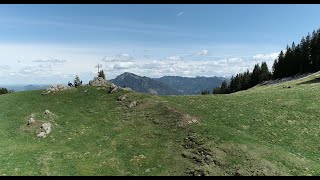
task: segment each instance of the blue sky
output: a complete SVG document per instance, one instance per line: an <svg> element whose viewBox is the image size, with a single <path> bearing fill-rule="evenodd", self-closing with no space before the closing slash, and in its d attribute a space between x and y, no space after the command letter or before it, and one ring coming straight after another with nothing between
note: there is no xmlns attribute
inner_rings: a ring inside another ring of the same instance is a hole
<svg viewBox="0 0 320 180"><path fill-rule="evenodd" d="M252 68L255 63L265 61L270 65L279 52L294 41L299 42L307 33L319 28L320 5L178 5L86 5L0 5L0 74L1 84L32 83L58 83L72 80L76 74L85 81L92 79L96 72L95 64L102 63L108 79L127 71L151 77L157 77L166 75L195 76L229 76Z"/></svg>

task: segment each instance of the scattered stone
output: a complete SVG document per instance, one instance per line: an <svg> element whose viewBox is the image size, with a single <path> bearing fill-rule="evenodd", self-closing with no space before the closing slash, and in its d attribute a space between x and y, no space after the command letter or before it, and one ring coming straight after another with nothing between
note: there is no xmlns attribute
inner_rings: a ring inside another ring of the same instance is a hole
<svg viewBox="0 0 320 180"><path fill-rule="evenodd" d="M41 138L45 138L46 137L46 133L44 132L39 132L41 133L37 134L37 137Z"/></svg>
<svg viewBox="0 0 320 180"><path fill-rule="evenodd" d="M134 100L134 101L130 103L129 108L131 108L137 105L137 101Z"/></svg>
<svg viewBox="0 0 320 180"><path fill-rule="evenodd" d="M111 93L110 91L111 94L115 92L120 88L117 87L113 87L115 88L112 88Z"/></svg>
<svg viewBox="0 0 320 180"><path fill-rule="evenodd" d="M28 121L28 125L27 123L28 126L34 123L35 121L36 120L32 117L30 117Z"/></svg>
<svg viewBox="0 0 320 180"><path fill-rule="evenodd" d="M294 80L305 78L312 74L313 73L308 73L306 74L298 75L291 77L284 78L280 79L265 81L260 84L262 85L269 85L281 83ZM282 88L286 88L288 87L284 87ZM290 88L292 88L291 86Z"/></svg>
<svg viewBox="0 0 320 180"><path fill-rule="evenodd" d="M196 170L191 170L190 173L192 176L208 176L208 172L202 169L194 169Z"/></svg>
<svg viewBox="0 0 320 180"><path fill-rule="evenodd" d="M44 114L49 115L53 115L53 113L48 110L45 110Z"/></svg>
<svg viewBox="0 0 320 180"><path fill-rule="evenodd" d="M43 95L50 95L48 94L53 93L66 90L73 89L74 87L65 86L61 84L57 84L59 85L52 85L45 90L48 92L44 92L40 94Z"/></svg>
<svg viewBox="0 0 320 180"><path fill-rule="evenodd" d="M45 123L41 125L41 129L43 129L44 130L46 135L50 133L51 131L51 123Z"/></svg>
<svg viewBox="0 0 320 180"><path fill-rule="evenodd" d="M121 101L119 102L126 100L127 96L128 95L122 95L118 97L117 100L117 101Z"/></svg>

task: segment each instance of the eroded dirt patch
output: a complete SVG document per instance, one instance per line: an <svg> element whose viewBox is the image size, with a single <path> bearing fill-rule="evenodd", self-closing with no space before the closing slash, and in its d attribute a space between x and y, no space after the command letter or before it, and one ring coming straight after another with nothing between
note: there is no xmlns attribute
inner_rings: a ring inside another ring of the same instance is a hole
<svg viewBox="0 0 320 180"><path fill-rule="evenodd" d="M187 174L194 176L221 175L234 176L272 176L289 175L288 170L284 167L267 160L253 148L250 148L244 145L238 144L230 144L228 143L219 145L211 146L210 147L204 143L198 135L196 139L194 134L188 136L187 140L182 145L186 150L182 154L183 157L194 163L194 167L189 168Z"/></svg>

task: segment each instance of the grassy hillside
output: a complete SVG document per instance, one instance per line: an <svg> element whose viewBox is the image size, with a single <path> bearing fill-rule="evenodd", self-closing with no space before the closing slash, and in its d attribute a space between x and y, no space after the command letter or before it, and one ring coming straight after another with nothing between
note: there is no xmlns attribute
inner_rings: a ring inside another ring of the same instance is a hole
<svg viewBox="0 0 320 180"><path fill-rule="evenodd" d="M320 86L319 82L320 74L313 74L313 75L303 79L275 85L256 87L250 90L228 95L184 96L171 96L163 97L173 106L195 115L202 117L201 126L199 133L207 139L207 146L216 157L217 165L202 163L200 167L214 174L233 172L238 175L320 175L319 153L320 147L319 131L320 127Z"/></svg>
<svg viewBox="0 0 320 180"><path fill-rule="evenodd" d="M83 87L79 89L62 92L46 96L41 96L41 91L33 91L21 92L0 96L0 134L1 138L0 145L0 175L165 175L176 174L181 175L185 174L184 168L188 163L180 154L182 148L175 142L185 135L185 130L177 131L169 125L162 126L145 118L147 114L157 120L161 120L154 107L162 105L149 103L149 105L140 104L136 107L129 109L125 105L130 102L130 98L148 103L148 97L140 94L129 94L128 102L121 103L116 101L117 97L124 93L107 94L106 91ZM53 124L52 132L47 138L41 139L37 138L34 129L30 129L27 125L28 115L35 113L37 121L46 122L50 120L43 112L47 109L54 113L52 120ZM88 93L84 93L84 89L88 89ZM138 110L139 107L146 110Z"/></svg>
<svg viewBox="0 0 320 180"><path fill-rule="evenodd" d="M320 84L317 84L319 75L315 74L304 79L275 85L256 87L250 90L228 95L182 96L165 96L147 95L131 92L118 92L114 94L108 94L103 90L86 87L45 96L41 96L41 91L19 92L0 96L0 171L0 175L320 175L320 141L318 136L320 127ZM50 122L54 125L51 134L46 138L42 139L36 137L37 126L27 126L27 120L31 113L35 115L38 122ZM117 102L117 98L125 93L129 97L123 102ZM138 102L137 106L130 108L126 107L134 100ZM44 114L46 108L55 114L51 117Z"/></svg>

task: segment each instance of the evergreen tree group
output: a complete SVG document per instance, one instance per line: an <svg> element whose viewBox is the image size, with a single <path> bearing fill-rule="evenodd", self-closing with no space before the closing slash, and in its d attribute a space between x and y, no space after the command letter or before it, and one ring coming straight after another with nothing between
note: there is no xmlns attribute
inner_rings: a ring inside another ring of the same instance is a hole
<svg viewBox="0 0 320 180"><path fill-rule="evenodd" d="M238 74L232 77L229 86L225 80L221 85L221 86L213 89L213 94L226 94L248 89L256 85L268 80L273 79L277 79L295 76L296 75L308 73L312 73L320 71L320 29L316 30L318 31L313 31L312 35L309 34L305 37L303 37L299 44L292 43L291 47L287 46L285 51L280 52L277 59L275 59L272 68L272 74L268 69L266 62L263 62L260 67L259 64L256 64L252 72L247 71L243 73Z"/></svg>
<svg viewBox="0 0 320 180"><path fill-rule="evenodd" d="M103 77L101 78L106 79L105 74L103 70L101 70L100 72L99 70L98 77Z"/></svg>
<svg viewBox="0 0 320 180"><path fill-rule="evenodd" d="M0 88L0 95L3 94L12 93L13 91L14 90L9 90L5 88Z"/></svg>
<svg viewBox="0 0 320 180"><path fill-rule="evenodd" d="M237 74L236 76L232 76L231 79L229 86L226 81L223 82L220 87L217 87L213 89L213 94L225 94L232 93L243 90L246 90L262 82L267 81L271 79L271 73L270 73L267 65L266 62L262 62L261 66L258 64L255 65L252 73L250 73L248 69L246 72Z"/></svg>
<svg viewBox="0 0 320 180"><path fill-rule="evenodd" d="M202 90L201 95L206 95L211 93L207 90L204 91L203 92Z"/></svg>
<svg viewBox="0 0 320 180"><path fill-rule="evenodd" d="M300 74L311 73L316 72L320 70L320 29L316 31L313 31L312 35L308 34L305 38L304 36L298 45L293 42L290 48L288 44L285 52L281 51L278 57L274 62L272 69L273 69L273 79L277 79L282 78L294 76Z"/></svg>

